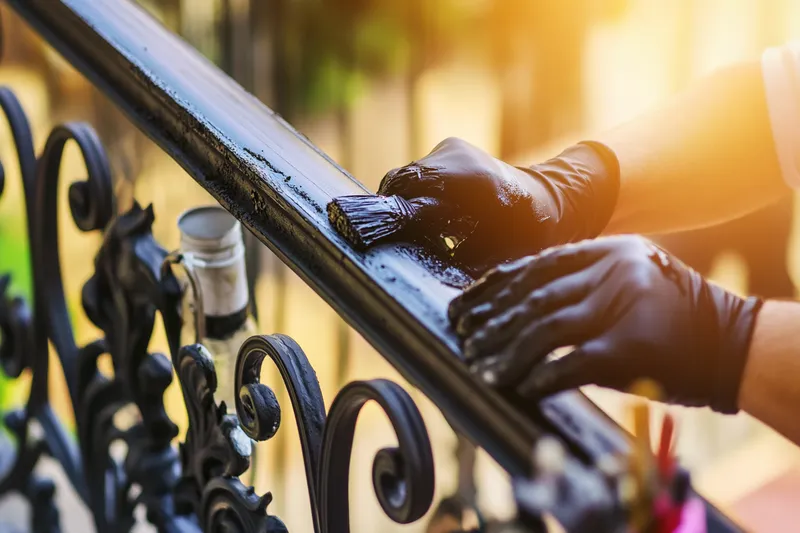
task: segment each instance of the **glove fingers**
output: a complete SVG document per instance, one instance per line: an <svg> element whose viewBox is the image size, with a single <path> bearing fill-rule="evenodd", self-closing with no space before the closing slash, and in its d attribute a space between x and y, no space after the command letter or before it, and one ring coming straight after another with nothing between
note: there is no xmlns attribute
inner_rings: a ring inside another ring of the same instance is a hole
<svg viewBox="0 0 800 533"><path fill-rule="evenodd" d="M602 367L605 362L602 357L602 351L601 344L597 341L592 341L577 348L571 352L559 358L545 363L534 368L529 375L520 385L517 390L523 396L529 398L541 398L564 391L591 384L597 383L598 376L602 375Z"/></svg>
<svg viewBox="0 0 800 533"><path fill-rule="evenodd" d="M511 283L498 294L509 291L509 298L515 298L515 302L510 306L500 307L490 302L484 303L469 309L460 316L456 324L456 332L463 338L467 338L464 344L465 356L469 359L479 357L483 354L492 353L518 336L525 326L547 314L567 306L578 303L588 296L594 285L593 277L580 272L556 280L538 289L528 292L523 288L514 288Z"/></svg>
<svg viewBox="0 0 800 533"><path fill-rule="evenodd" d="M498 327L492 328L495 334L500 327L509 326L512 321L501 319L503 315L510 314L522 319L521 314L532 313L537 303L531 296L535 292L527 286L527 279L523 276L515 276L504 279L500 276L496 276L496 282L482 284L478 292L471 294L468 299L451 304L451 318L458 334L463 338L471 336L476 328L480 328L487 320L495 318L500 320Z"/></svg>
<svg viewBox="0 0 800 533"><path fill-rule="evenodd" d="M513 262L497 266L485 274L466 290L451 301L448 310L449 319L454 323L468 310L485 303L492 303L494 296L519 275L519 271L535 260L534 256L529 256Z"/></svg>
<svg viewBox="0 0 800 533"><path fill-rule="evenodd" d="M493 307L498 314L523 300L532 292L559 278L581 271L589 265L598 261L606 252L606 248L589 243L579 247L571 245L553 248L534 256L526 257L508 264L500 265L485 275L450 303L448 313L452 324L458 324L462 317L478 307L482 313ZM585 291L584 285L574 286L567 283L563 290ZM585 275L587 282L592 279L600 281L587 271ZM491 317L487 315L484 320Z"/></svg>
<svg viewBox="0 0 800 533"><path fill-rule="evenodd" d="M574 351L558 359L546 362L533 370L518 390L526 397L540 398L566 390L592 384L624 391L636 378L646 374L632 361L626 362L625 356L609 346L608 332L618 318L628 312L634 300L620 293L619 287L626 281L613 276L617 263L613 263L602 272L598 269L594 278L600 280L600 287L589 294L577 307L576 315L580 317L581 324L572 331L567 331L559 337L562 346L579 346Z"/></svg>
<svg viewBox="0 0 800 533"><path fill-rule="evenodd" d="M378 190L378 194L389 195L399 195L408 199L418 197L426 196L443 199L445 185L449 178L456 178L458 174L452 170L458 167L452 163L459 161L459 157L453 158L451 154L456 146L460 146L463 141L451 139L446 139L440 143L426 156L407 165L389 171L382 180Z"/></svg>
<svg viewBox="0 0 800 533"><path fill-rule="evenodd" d="M422 197L431 197L441 199L444 186L444 178L439 169L424 164L424 159L392 170L383 177L378 190L378 194L385 195L398 195L407 199Z"/></svg>
<svg viewBox="0 0 800 533"><path fill-rule="evenodd" d="M584 331L585 311L582 306L571 306L559 310L547 316L529 323L518 335L493 355L478 358L471 368L486 382L498 386L515 386L529 373L531 369L549 354L561 347L580 344L586 340Z"/></svg>
<svg viewBox="0 0 800 533"><path fill-rule="evenodd" d="M497 182L492 173L492 165L496 164L497 160L465 141L455 138L448 138L441 142L426 156L414 162L391 171L383 178L378 192L385 195L396 194L407 198L424 196L428 196L458 204L463 200L468 204L470 199L483 198L490 203L495 200L482 194L494 194Z"/></svg>

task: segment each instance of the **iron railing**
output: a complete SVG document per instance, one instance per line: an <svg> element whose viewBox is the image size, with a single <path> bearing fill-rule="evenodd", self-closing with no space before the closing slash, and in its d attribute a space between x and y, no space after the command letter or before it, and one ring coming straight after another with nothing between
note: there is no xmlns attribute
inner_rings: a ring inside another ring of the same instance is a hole
<svg viewBox="0 0 800 533"><path fill-rule="evenodd" d="M342 388L326 413L314 371L297 343L282 335L253 337L242 347L237 362L235 415L213 401L216 377L208 355L201 346L180 346L180 287L165 261L167 254L152 237L153 209L137 206L115 217L108 161L96 136L86 124L69 124L53 129L42 153L35 155L29 123L12 91L1 89L0 103L10 124L24 184L34 286L31 304L6 292L7 278L0 286L1 361L8 376L18 376L26 367L34 377L26 407L5 416L12 438L2 449L7 468L0 482L0 494L16 490L34 502L33 530L59 531L52 482L34 475L33 468L44 453L56 459L93 515L98 531L130 531L135 505L145 504L148 520L161 531L283 531L282 522L269 514L270 494L258 495L238 478L249 466L250 439L267 441L277 429L281 410L271 390L259 382L261 362L268 357L278 366L296 413L316 531L349 531L347 482L356 417L362 404L373 399L386 411L397 435L398 447L380 451L374 460L373 483L383 510L398 523L414 522L426 513L433 497L432 454L424 424L411 398L399 385L383 380L353 382ZM129 0L7 0L8 4L262 242L272 250L408 379L431 399L456 429L490 454L515 478L532 473L532 450L542 436L555 436L567 446L567 495L552 511L564 524L572 524L584 505L582 489L601 479L595 465L609 455L624 452L629 444L622 430L578 392L562 394L534 404L490 390L469 374L446 318L446 303L471 280L467 275L415 245L391 243L362 254L352 249L329 225L324 208L333 197L367 190L277 115ZM59 268L56 188L63 148L70 141L78 144L88 171L87 179L69 186L69 207L79 229L104 233L93 274L83 289L83 310L104 336L86 345L76 346L68 318ZM65 433L48 401L48 342L54 346L62 365L76 418L77 440ZM163 395L175 368L189 415L189 431L179 450L172 444L177 429L164 410ZM155 319L162 318L169 342L170 357L146 352ZM132 402L139 408L141 421L123 430L114 424L114 414ZM542 526L539 517L528 515L521 500L521 514L513 526L532 531ZM709 505L711 531L738 530ZM113 378L98 371L97 359L106 352L114 363ZM126 442L127 454L121 460L110 452L113 441Z"/></svg>

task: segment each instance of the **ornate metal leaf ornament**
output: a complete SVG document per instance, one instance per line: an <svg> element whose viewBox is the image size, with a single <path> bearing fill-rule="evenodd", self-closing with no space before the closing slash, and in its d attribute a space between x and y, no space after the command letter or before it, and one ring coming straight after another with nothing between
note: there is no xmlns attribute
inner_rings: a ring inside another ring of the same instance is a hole
<svg viewBox="0 0 800 533"><path fill-rule="evenodd" d="M112 501L118 516L94 516L97 523L107 519L106 527L127 531L132 525L134 507L140 503L146 506L150 520L158 525L166 523L173 507L172 493L179 474L178 454L171 444L178 430L164 410L163 395L172 378L171 361L161 354L149 354L147 350L162 292L161 265L166 253L154 240L151 231L153 210L134 204L129 211L115 218L106 229L103 242L95 260L95 273L84 286L82 296L84 310L91 321L105 333L103 340L81 349L77 418L81 447L92 494L92 509ZM127 405L135 405L136 421L121 429L114 420ZM115 377L107 378L98 371L97 359L104 352L110 353ZM121 462L110 455L116 441L124 443L127 453ZM136 497L129 496L134 485L138 488Z"/></svg>
<svg viewBox="0 0 800 533"><path fill-rule="evenodd" d="M276 518L267 515L267 507L272 499L272 495L257 496L251 487L245 487L237 478L248 469L251 450L251 441L239 426L237 416L227 413L224 404L216 405L213 396L217 383L211 356L202 345L197 344L180 349L178 371L190 420L189 429L185 443L181 445L183 475L177 491L179 512L196 512L204 531L278 532L286 530L284 525Z"/></svg>

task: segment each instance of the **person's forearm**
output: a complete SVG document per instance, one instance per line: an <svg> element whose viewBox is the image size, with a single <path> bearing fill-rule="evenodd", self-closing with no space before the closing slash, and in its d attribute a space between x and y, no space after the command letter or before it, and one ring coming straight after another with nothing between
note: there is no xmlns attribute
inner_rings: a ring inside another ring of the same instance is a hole
<svg viewBox="0 0 800 533"><path fill-rule="evenodd" d="M797 407L800 403L800 345L797 341L797 330L800 323L800 303L790 302L768 301L764 305L757 320L739 394L739 407L757 418L796 443L800 446L800 419L797 415Z"/></svg>
<svg viewBox="0 0 800 533"><path fill-rule="evenodd" d="M615 152L620 163L620 191L613 216L604 233L660 233L707 226L741 216L768 204L790 191L781 178L769 121L760 66L754 62L722 70L702 80L664 105L597 138Z"/></svg>

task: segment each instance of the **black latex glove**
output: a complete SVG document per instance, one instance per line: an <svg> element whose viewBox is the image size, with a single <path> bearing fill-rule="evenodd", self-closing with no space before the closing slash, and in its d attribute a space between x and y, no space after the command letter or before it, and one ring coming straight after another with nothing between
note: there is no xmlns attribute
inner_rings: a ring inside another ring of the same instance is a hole
<svg viewBox="0 0 800 533"><path fill-rule="evenodd" d="M737 398L752 332L761 301L755 298L742 299L707 281L698 274L645 239L637 236L618 236L559 247L494 269L450 304L450 318L464 344L464 355L484 380L502 387L514 387L525 396L538 397L591 383L624 391L638 378L650 378L662 384L667 401L692 406L707 406L725 413L737 412ZM559 359L543 361L555 348L575 346L575 350Z"/></svg>
<svg viewBox="0 0 800 533"><path fill-rule="evenodd" d="M619 186L618 163L611 149L597 143L582 143L569 148L556 158L530 168L514 167L493 157L463 140L451 138L442 142L427 156L409 165L390 171L383 179L378 192L385 195L398 195L407 199L431 197L441 201L440 212L428 212L428 216L447 218L468 217L476 226L454 251L454 257L475 272L508 260L521 258L551 246L597 236L605 227L615 206ZM437 238L442 226L436 223L426 225L433 234L426 237Z"/></svg>

